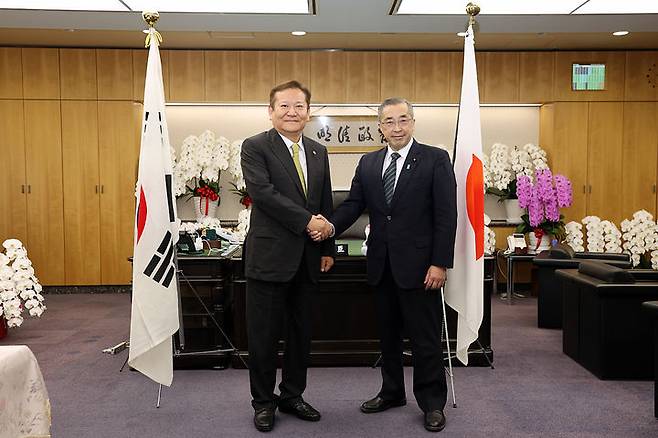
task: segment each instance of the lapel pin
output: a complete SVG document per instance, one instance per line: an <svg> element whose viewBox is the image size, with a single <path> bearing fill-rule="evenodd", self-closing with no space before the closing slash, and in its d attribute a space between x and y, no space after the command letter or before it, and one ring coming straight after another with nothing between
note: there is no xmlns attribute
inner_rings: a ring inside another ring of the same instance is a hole
<svg viewBox="0 0 658 438"><path fill-rule="evenodd" d="M406 169L407 170L409 170L411 166L411 164L407 164Z"/></svg>
<svg viewBox="0 0 658 438"><path fill-rule="evenodd" d="M313 155L317 155L316 151L314 150L312 150Z"/></svg>

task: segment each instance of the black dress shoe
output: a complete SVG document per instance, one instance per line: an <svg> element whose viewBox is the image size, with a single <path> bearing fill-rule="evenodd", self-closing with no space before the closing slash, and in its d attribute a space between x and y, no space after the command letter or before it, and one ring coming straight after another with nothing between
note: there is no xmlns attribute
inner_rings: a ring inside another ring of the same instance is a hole
<svg viewBox="0 0 658 438"><path fill-rule="evenodd" d="M425 413L424 426L426 430L433 432L438 432L444 429L446 424L446 419L442 410L435 410Z"/></svg>
<svg viewBox="0 0 658 438"><path fill-rule="evenodd" d="M292 402L279 402L279 410L284 413L292 414L303 420L308 421L319 421L322 415L308 403L303 400L304 399L300 399Z"/></svg>
<svg viewBox="0 0 658 438"><path fill-rule="evenodd" d="M379 396L375 397L361 404L360 410L364 413L374 413L381 412L393 407L397 407L406 405L406 400L405 398L394 400L387 400Z"/></svg>
<svg viewBox="0 0 658 438"><path fill-rule="evenodd" d="M274 426L275 416L275 408L260 408L255 411L254 419L254 423L257 430L263 432L268 432L272 430Z"/></svg>

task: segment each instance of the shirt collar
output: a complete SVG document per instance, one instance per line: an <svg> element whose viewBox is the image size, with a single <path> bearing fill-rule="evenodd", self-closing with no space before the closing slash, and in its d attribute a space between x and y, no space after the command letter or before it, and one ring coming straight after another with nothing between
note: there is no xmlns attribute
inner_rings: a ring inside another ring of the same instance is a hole
<svg viewBox="0 0 658 438"><path fill-rule="evenodd" d="M409 152L410 148L414 141L414 140L413 136L408 143L398 151L393 150L390 146L391 145L387 146L386 158L390 158L390 157L393 152L397 152L399 154L402 161L400 162L404 162Z"/></svg>
<svg viewBox="0 0 658 438"><path fill-rule="evenodd" d="M288 138L277 131L278 135L281 137L285 144L288 149L290 150L292 146L295 142L292 141ZM300 135L300 139L297 143L299 146L301 151L302 150L304 149L303 142L303 135Z"/></svg>

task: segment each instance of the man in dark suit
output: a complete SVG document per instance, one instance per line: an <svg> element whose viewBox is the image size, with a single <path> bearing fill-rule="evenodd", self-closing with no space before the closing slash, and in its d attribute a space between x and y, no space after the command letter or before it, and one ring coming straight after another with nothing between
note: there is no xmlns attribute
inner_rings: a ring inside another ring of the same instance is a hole
<svg viewBox="0 0 658 438"><path fill-rule="evenodd" d="M336 210L330 219L338 235L352 224L367 207L369 213L370 231L367 243L367 260L368 282L376 288L376 305L383 361L382 371L383 383L378 395L360 405L363 413L374 413L406 404L403 370L402 328L406 330L411 343L414 372L413 390L420 409L425 413L424 422L426 430L439 431L445 427L444 408L447 396L441 340L442 307L440 289L446 282L446 268L452 268L456 227L456 183L448 153L441 149L421 144L412 137L415 123L412 105L404 99L392 98L384 101L379 108L379 126L388 143L386 148L364 155L358 164L348 197Z"/></svg>
<svg viewBox="0 0 658 438"><path fill-rule="evenodd" d="M316 243L306 234L312 231L325 238L330 234L330 224L314 215L330 215L332 208L332 194L327 151L323 146L301 134L309 118L310 92L298 82L292 81L276 86L270 93L269 113L273 129L246 139L242 145L241 162L247 190L253 201L250 226L245 243L245 273L247 280L247 324L252 405L255 410L254 423L259 431L268 431L273 429L276 409L309 421L318 421L321 414L301 398L306 386L307 364L310 350L311 332L310 296L317 287L319 273L330 269L333 264L334 243L332 238ZM280 397L274 394L277 365L277 347L284 315L286 331L282 337L285 342Z"/></svg>

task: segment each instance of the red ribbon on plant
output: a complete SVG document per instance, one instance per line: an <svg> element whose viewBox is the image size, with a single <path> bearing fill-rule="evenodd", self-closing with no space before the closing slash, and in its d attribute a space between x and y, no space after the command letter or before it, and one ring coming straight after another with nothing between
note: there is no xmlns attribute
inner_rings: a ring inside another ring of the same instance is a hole
<svg viewBox="0 0 658 438"><path fill-rule="evenodd" d="M544 230L541 228L536 228L533 230L536 238L537 242L535 249L536 250L538 249L541 243L542 239L544 235Z"/></svg>
<svg viewBox="0 0 658 438"><path fill-rule="evenodd" d="M246 207L244 208L248 208L252 203L253 202L250 196L248 195L246 195L241 198L240 203Z"/></svg>
<svg viewBox="0 0 658 438"><path fill-rule="evenodd" d="M210 201L216 201L219 199L219 195L213 190L209 186L204 186L196 189L196 193L200 196L199 205L199 210L201 211L203 206L202 203L205 198L205 210L204 215L208 215L209 205Z"/></svg>

